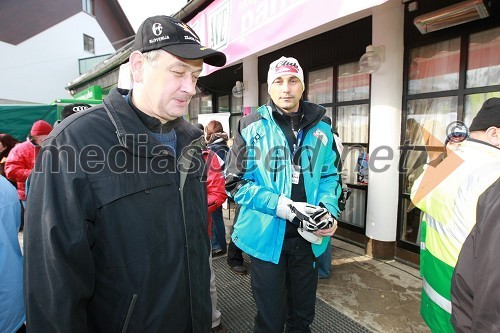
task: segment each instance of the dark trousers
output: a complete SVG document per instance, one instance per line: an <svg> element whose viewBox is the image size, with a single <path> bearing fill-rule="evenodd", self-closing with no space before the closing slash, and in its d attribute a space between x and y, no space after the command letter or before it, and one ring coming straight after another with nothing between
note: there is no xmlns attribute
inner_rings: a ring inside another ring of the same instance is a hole
<svg viewBox="0 0 500 333"><path fill-rule="evenodd" d="M222 207L219 207L211 214L213 226L212 227L212 248L215 249L220 248L222 251L222 253L226 253L227 249L226 236L225 231L225 227L223 217Z"/></svg>
<svg viewBox="0 0 500 333"><path fill-rule="evenodd" d="M237 247L231 239L229 245L228 244L227 258L227 262L230 267L238 266L242 266L244 265L244 261L243 254L242 250Z"/></svg>
<svg viewBox="0 0 500 333"><path fill-rule="evenodd" d="M254 333L282 333L286 321L286 332L310 332L310 325L314 318L318 275L316 267L316 260L312 252L311 244L301 237L285 239L279 263L275 264L251 257L251 281L252 291L257 310L254 325Z"/></svg>
<svg viewBox="0 0 500 333"><path fill-rule="evenodd" d="M227 258L227 262L230 267L241 266L245 265L244 264L243 251L235 245L231 238L229 243L228 245ZM237 221L237 217L238 217L241 206L239 205L235 205L234 225L236 225Z"/></svg>

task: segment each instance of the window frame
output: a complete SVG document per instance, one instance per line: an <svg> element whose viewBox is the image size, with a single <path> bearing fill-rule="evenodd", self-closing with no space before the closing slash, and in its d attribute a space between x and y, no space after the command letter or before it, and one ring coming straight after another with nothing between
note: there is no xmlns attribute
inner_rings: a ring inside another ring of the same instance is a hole
<svg viewBox="0 0 500 333"><path fill-rule="evenodd" d="M83 45L84 51L94 54L95 54L95 41L94 37L90 36L86 34L83 34Z"/></svg>
<svg viewBox="0 0 500 333"><path fill-rule="evenodd" d="M370 74L368 80L369 90L367 98L347 100L339 101L339 93L338 89L339 81L339 67L344 65L357 63L359 59L351 59L319 68L313 68L304 73L305 77L309 81L310 74L316 71L327 70L331 70L332 75L331 90L332 97L328 100L332 102L318 103L326 108L331 110L332 126L337 131L338 115L337 111L339 107L346 107L360 105L368 105L368 119L367 138L366 142L343 142L344 147L344 151L354 151L359 147L363 147L363 150L368 154L369 140L369 131L370 124L369 120L370 110L371 88L371 76ZM364 205L361 209L363 212L363 226L347 221L342 218L342 212L339 218L339 224L342 228L353 231L360 234L365 234L366 230L366 216L368 192L369 184L347 183L346 185L353 191L361 191L364 195ZM309 97L309 82L305 82L306 88L303 95L308 99Z"/></svg>
<svg viewBox="0 0 500 333"><path fill-rule="evenodd" d="M82 0L82 9L84 12L93 16L95 16L95 1L93 0Z"/></svg>
<svg viewBox="0 0 500 333"><path fill-rule="evenodd" d="M405 144L405 139L406 125L408 118L408 106L412 101L433 99L447 97L456 97L456 121L466 122L466 111L467 98L472 95L481 94L491 94L500 93L500 85L493 85L477 87L466 87L466 81L468 68L470 37L473 35L491 30L498 29L500 26L484 28L472 31L463 29L455 31L456 33L444 35L439 39L424 40L410 45L406 45L404 55L403 86L401 134L401 152L398 201L397 242L397 247L419 254L420 246L418 236L415 244L404 239L403 238L408 227L403 223L408 220L408 214L415 214L415 212L407 211L407 205L405 205L405 200L410 200L410 195L404 187L406 186L404 167L401 163L403 162L408 151L414 150L419 151L444 152L444 146L433 145L427 146ZM420 93L410 94L409 91L410 61L411 51L415 49L455 39L459 37L460 53L459 57L458 88L454 89ZM444 137L439 139L444 141ZM419 214L421 219L423 214Z"/></svg>

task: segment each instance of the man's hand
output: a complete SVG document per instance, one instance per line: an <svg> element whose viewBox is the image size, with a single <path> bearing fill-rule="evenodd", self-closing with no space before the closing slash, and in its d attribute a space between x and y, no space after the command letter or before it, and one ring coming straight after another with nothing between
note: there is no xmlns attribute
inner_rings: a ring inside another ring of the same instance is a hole
<svg viewBox="0 0 500 333"><path fill-rule="evenodd" d="M333 236L337 228L338 224L337 220L334 218L329 214L327 215L329 216L325 216L322 221L329 219L327 220L330 220L326 222L325 225L329 227L326 228L318 229L319 230L312 232L317 236Z"/></svg>
<svg viewBox="0 0 500 333"><path fill-rule="evenodd" d="M302 228L305 221L310 227L305 226L308 229L317 230L316 224L311 216L315 215L321 212L322 208L317 206L312 205L304 202L295 202L288 198L283 195L279 196L278 204L276 210L276 216L297 224L301 226Z"/></svg>

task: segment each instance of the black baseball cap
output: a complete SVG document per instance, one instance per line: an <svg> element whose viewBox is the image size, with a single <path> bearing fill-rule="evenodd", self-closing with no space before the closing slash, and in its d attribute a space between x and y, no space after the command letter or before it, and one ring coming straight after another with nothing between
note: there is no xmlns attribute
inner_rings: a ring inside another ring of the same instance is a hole
<svg viewBox="0 0 500 333"><path fill-rule="evenodd" d="M486 130L490 127L500 127L500 98L493 97L485 101L470 125L469 131L477 131Z"/></svg>
<svg viewBox="0 0 500 333"><path fill-rule="evenodd" d="M178 57L191 60L196 59L202 59L206 63L213 66L220 67L224 66L226 62L226 57L224 53L215 50L202 45L198 36L187 24L172 17L160 15L147 18L139 27L134 40L134 49L142 52L146 52L158 49L162 49Z"/></svg>

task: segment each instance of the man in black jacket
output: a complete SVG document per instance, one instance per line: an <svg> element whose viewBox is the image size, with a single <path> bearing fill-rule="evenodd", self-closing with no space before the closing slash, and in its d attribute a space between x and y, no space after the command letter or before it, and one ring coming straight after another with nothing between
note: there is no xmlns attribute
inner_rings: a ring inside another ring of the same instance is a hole
<svg viewBox="0 0 500 333"><path fill-rule="evenodd" d="M500 180L498 176L496 181L482 193L477 202L474 226L464 242L452 277L451 294L452 309L451 322L456 332L500 332L500 326L500 271L498 267L500 248ZM489 146L496 148L497 163L498 167L492 170L500 171L500 98L490 98L483 105L470 126L471 138L482 141ZM483 170L479 170L474 174L481 178Z"/></svg>
<svg viewBox="0 0 500 333"><path fill-rule="evenodd" d="M207 232L207 204L205 186L201 181L203 172L201 153L202 132L182 118L186 113L204 62L214 66L224 66L226 59L223 53L201 46L197 34L184 23L167 16L157 16L146 19L139 28L129 60L134 83L132 91L113 89L100 105L76 114L56 128L45 142L31 180L30 200L25 229L25 292L28 331L36 332L209 332L211 325L209 252L210 247Z"/></svg>
<svg viewBox="0 0 500 333"><path fill-rule="evenodd" d="M499 222L500 212L500 180L498 180L479 197L477 208L477 222L464 243L453 275L451 292L452 298L452 324L457 332L498 332L500 328L500 291L499 287L500 279L500 272L498 268L498 257L500 250L500 226Z"/></svg>

